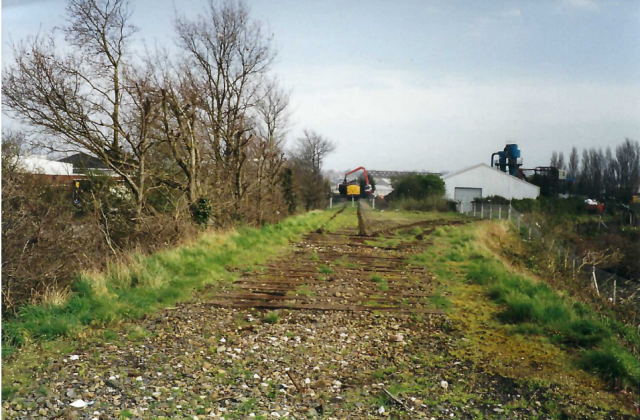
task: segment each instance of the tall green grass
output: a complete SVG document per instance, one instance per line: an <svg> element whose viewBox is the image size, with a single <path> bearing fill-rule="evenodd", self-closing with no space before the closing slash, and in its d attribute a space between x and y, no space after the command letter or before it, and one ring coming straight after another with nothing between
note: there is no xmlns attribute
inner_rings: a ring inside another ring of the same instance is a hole
<svg viewBox="0 0 640 420"><path fill-rule="evenodd" d="M619 389L640 386L640 362L631 350L640 348L640 336L634 327L619 321L605 310L596 310L557 291L547 284L522 275L510 272L500 260L485 250L479 242L474 226L455 227L443 225L432 233L435 246L423 253L411 256L408 261L412 264L426 266L441 279L454 278L452 267L463 270L466 280L482 286L491 300L501 306L497 318L514 332L525 335L544 335L552 341L574 351L578 366L599 376Z"/></svg>
<svg viewBox="0 0 640 420"><path fill-rule="evenodd" d="M232 280L238 275L231 269L246 268L262 263L279 252L291 241L299 240L302 234L315 230L328 220L337 211L314 212L288 218L277 224L257 228L241 227L229 233L204 233L192 244L162 251L152 255L134 255L127 264L112 264L105 272L93 273L80 273L73 285L73 295L64 305L58 306L29 305L22 308L15 318L2 323L3 343L3 352L35 340L49 340L57 337L73 335L86 326L106 326L125 320L138 318L159 309L191 298L193 291L202 288L207 284ZM326 225L329 230L355 222L355 217L347 211Z"/></svg>
<svg viewBox="0 0 640 420"><path fill-rule="evenodd" d="M508 272L501 262L494 259L482 259L471 262L468 267L467 278L471 281L486 287L488 296L497 303L503 305L498 317L501 322L515 325L514 331L525 334L544 334L554 341L579 350L579 365L585 369L597 374L614 386L623 387L638 387L640 380L640 361L619 342L620 337L628 341L631 334L618 323L596 313L584 305L560 294L545 283L535 281L524 276ZM626 339L621 333L629 335ZM633 340L637 340L637 333Z"/></svg>

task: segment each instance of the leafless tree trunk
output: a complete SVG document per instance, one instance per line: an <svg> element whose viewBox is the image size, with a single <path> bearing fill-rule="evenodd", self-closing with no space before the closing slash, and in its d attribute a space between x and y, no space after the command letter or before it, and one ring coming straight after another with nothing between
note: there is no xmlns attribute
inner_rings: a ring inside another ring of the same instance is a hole
<svg viewBox="0 0 640 420"><path fill-rule="evenodd" d="M263 190L266 184L272 197L274 194L274 187L277 182L278 176L285 159L282 147L288 126L289 118L288 108L289 104L289 94L281 90L275 81L267 84L267 92L257 104L258 121L256 125L257 149L258 171L257 188L257 202L258 224L263 223Z"/></svg>
<svg viewBox="0 0 640 420"><path fill-rule="evenodd" d="M201 162L200 137L196 126L198 121L196 109L190 101L185 100L184 96L177 92L169 82L161 91L162 111L162 133L166 142L169 146L174 159L186 177L186 185L184 189L187 193L189 204L194 204L200 196L200 189L199 174Z"/></svg>
<svg viewBox="0 0 640 420"><path fill-rule="evenodd" d="M245 3L228 0L221 2L211 0L204 14L193 20L181 16L175 21L179 45L185 51L194 91L199 93L198 106L203 110L208 146L206 150L217 169L218 191L225 188L225 184L231 186L232 195L235 202L234 217L239 217L239 207L246 191L244 168L247 161L249 147L256 138L250 134L254 123L254 109L259 99L264 80L273 60L270 39L264 37L259 24L250 20Z"/></svg>

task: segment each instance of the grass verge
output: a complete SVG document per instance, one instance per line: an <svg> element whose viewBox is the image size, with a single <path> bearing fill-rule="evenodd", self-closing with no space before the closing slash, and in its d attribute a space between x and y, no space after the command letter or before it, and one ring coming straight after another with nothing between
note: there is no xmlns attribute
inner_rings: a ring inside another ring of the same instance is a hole
<svg viewBox="0 0 640 420"><path fill-rule="evenodd" d="M105 272L94 273L82 272L74 283L72 296L62 305L31 305L23 307L15 318L2 322L3 355L8 356L17 348L33 341L49 340L63 336L73 336L87 326L109 326L125 320L134 319L162 308L190 299L194 291L208 284L233 280L237 275L233 270L250 268L280 253L289 242L299 240L302 234L315 230L326 222L338 209L325 212L318 211L288 218L277 224L256 228L242 227L228 233L204 233L195 242L151 255L134 255L127 264L112 264ZM330 230L356 221L349 209L330 222L326 228Z"/></svg>
<svg viewBox="0 0 640 420"><path fill-rule="evenodd" d="M565 350L576 366L597 375L611 386L618 389L636 389L640 384L640 362L631 349L637 346L640 337L633 329L554 289L544 282L511 270L479 240L479 235L496 236L495 232L488 233L483 231L490 223L484 223L479 226L468 226L460 228L442 227L435 232L436 246L423 255L413 256L411 263L426 265L435 272L447 270L458 274L454 278L479 286L487 298L496 305L495 319L512 333L528 336L539 336Z"/></svg>

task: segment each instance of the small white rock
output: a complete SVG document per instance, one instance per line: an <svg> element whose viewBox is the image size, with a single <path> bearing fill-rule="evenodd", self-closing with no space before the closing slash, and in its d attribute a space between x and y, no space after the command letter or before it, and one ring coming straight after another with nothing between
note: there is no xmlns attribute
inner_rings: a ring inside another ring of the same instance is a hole
<svg viewBox="0 0 640 420"><path fill-rule="evenodd" d="M448 382L443 380L440 384L443 389L447 389L448 387Z"/></svg>
<svg viewBox="0 0 640 420"><path fill-rule="evenodd" d="M69 404L73 407L78 408L83 408L89 405L93 404L93 402L86 402L80 399Z"/></svg>
<svg viewBox="0 0 640 420"><path fill-rule="evenodd" d="M385 408L382 406L380 406L379 410L378 408L378 413L381 414L385 413Z"/></svg>

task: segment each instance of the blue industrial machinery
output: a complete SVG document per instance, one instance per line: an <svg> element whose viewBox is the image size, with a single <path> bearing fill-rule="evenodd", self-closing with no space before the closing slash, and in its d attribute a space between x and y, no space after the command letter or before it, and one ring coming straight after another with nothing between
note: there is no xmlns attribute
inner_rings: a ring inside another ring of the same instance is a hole
<svg viewBox="0 0 640 420"><path fill-rule="evenodd" d="M496 152L491 155L491 166L497 166L501 171L506 172L513 176L517 176L518 169L522 164L522 160L520 157L520 151L517 144L507 144L503 151ZM494 161L494 155L498 155L498 160Z"/></svg>

